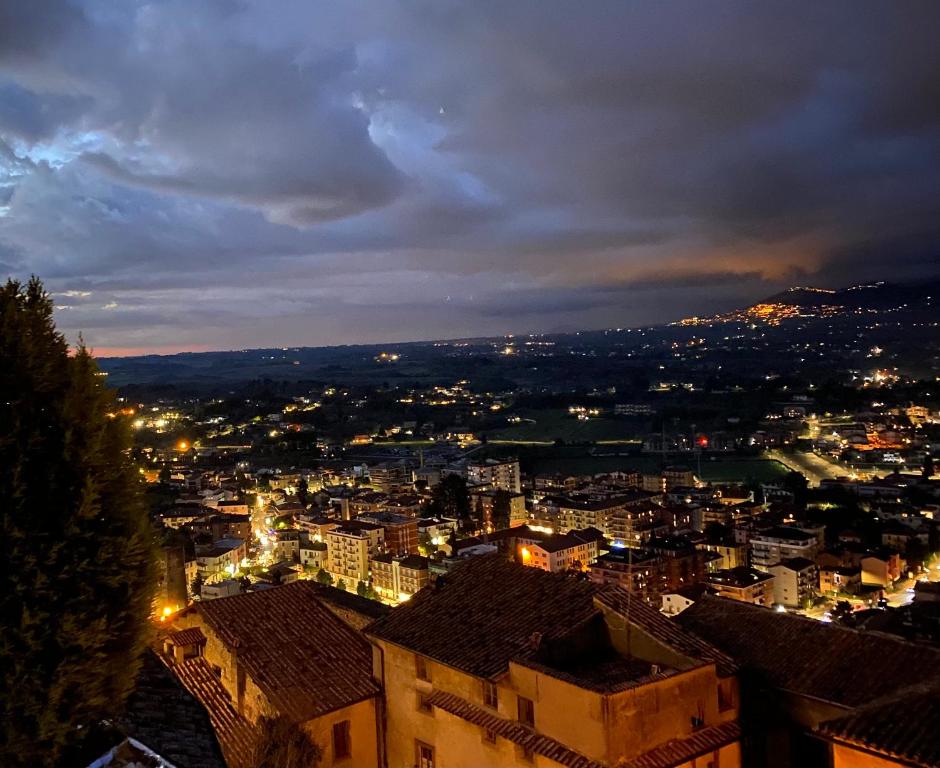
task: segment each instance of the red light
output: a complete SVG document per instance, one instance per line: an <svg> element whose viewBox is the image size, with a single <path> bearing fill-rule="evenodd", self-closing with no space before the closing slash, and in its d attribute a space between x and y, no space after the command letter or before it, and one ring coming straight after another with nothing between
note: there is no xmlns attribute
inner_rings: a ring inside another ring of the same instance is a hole
<svg viewBox="0 0 940 768"><path fill-rule="evenodd" d="M698 440L698 444L703 448L708 446L708 438L704 436L701 436Z"/></svg>

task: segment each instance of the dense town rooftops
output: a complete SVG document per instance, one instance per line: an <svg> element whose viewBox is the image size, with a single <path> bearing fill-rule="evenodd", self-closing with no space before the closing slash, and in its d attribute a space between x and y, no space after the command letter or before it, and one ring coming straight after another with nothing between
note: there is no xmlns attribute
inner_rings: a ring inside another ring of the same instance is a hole
<svg viewBox="0 0 940 768"><path fill-rule="evenodd" d="M674 660L666 664L657 659L659 670L653 670L651 660L625 659L611 645L604 618L610 612L629 616L631 625L671 651L662 658L688 657L688 666L715 662L721 674L730 674L734 667L732 660L705 641L681 628L619 587L601 587L590 582L521 566L498 555L477 557L459 565L438 580L437 585L419 592L412 600L366 628L366 634L403 647L479 677L492 678L508 671L510 661L532 667L590 690L609 694L676 672ZM676 668L686 669L685 661Z"/></svg>
<svg viewBox="0 0 940 768"><path fill-rule="evenodd" d="M237 653L240 664L278 712L299 721L304 721L378 694L379 688L372 678L372 654L368 642L320 602L317 586L306 580L284 586L196 604L186 611L195 610L225 645Z"/></svg>
<svg viewBox="0 0 940 768"><path fill-rule="evenodd" d="M775 567L781 565L793 571L802 571L816 567L815 562L807 558L797 557L780 560L782 561L771 567Z"/></svg>
<svg viewBox="0 0 940 768"><path fill-rule="evenodd" d="M891 636L863 632L838 625L730 600L706 596L679 614L674 621L690 632L716 646L735 660L745 672L758 675L773 687L847 707L857 707L923 681L940 679L940 649L919 645Z"/></svg>

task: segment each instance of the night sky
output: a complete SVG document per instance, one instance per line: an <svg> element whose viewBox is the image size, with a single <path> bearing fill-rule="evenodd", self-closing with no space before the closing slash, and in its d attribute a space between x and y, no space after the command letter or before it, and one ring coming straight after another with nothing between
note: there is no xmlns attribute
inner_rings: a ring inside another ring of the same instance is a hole
<svg viewBox="0 0 940 768"><path fill-rule="evenodd" d="M388 341L629 326L730 309L796 283L838 287L869 279L909 280L940 273L940 1L798 2L485 0L411 2L179 0L165 2L0 0L0 276L39 274L58 302L57 322L73 340L80 330L98 354Z"/></svg>

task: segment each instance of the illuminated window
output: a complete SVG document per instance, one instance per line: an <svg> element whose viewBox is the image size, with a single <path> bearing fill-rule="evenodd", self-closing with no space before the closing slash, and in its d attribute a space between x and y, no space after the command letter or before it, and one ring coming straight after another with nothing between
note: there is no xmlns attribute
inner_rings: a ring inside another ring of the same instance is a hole
<svg viewBox="0 0 940 768"><path fill-rule="evenodd" d="M351 756L351 746L350 721L346 720L334 724L332 729L333 751L334 760L347 758Z"/></svg>
<svg viewBox="0 0 940 768"><path fill-rule="evenodd" d="M420 741L416 741L416 760L417 768L434 768L435 764L434 755L434 747L425 743Z"/></svg>
<svg viewBox="0 0 940 768"><path fill-rule="evenodd" d="M495 710L498 709L498 690L496 685L488 681L483 681L483 699L484 705Z"/></svg>

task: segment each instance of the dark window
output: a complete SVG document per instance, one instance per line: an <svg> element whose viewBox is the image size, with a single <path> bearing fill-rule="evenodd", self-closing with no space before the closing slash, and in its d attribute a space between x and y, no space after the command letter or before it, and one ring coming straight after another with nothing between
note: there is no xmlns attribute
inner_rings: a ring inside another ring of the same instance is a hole
<svg viewBox="0 0 940 768"><path fill-rule="evenodd" d="M426 693L419 692L417 696L417 702L418 710L429 714L433 712L432 706L429 702L429 697Z"/></svg>
<svg viewBox="0 0 940 768"><path fill-rule="evenodd" d="M534 705L533 701L520 695L517 699L517 711L518 721L530 727L534 727Z"/></svg>
<svg viewBox="0 0 940 768"><path fill-rule="evenodd" d="M416 741L416 758L417 768L434 768L435 764L434 757L434 747L420 741Z"/></svg>
<svg viewBox="0 0 940 768"><path fill-rule="evenodd" d="M333 752L334 760L347 758L351 756L350 722L348 720L333 724L332 739L333 737Z"/></svg>
<svg viewBox="0 0 940 768"><path fill-rule="evenodd" d="M498 690L496 685L487 681L483 681L483 701L485 706L494 709L498 709Z"/></svg>
<svg viewBox="0 0 940 768"><path fill-rule="evenodd" d="M425 681L430 681L430 677L425 658L423 656L417 655L415 657L415 670L417 679Z"/></svg>

